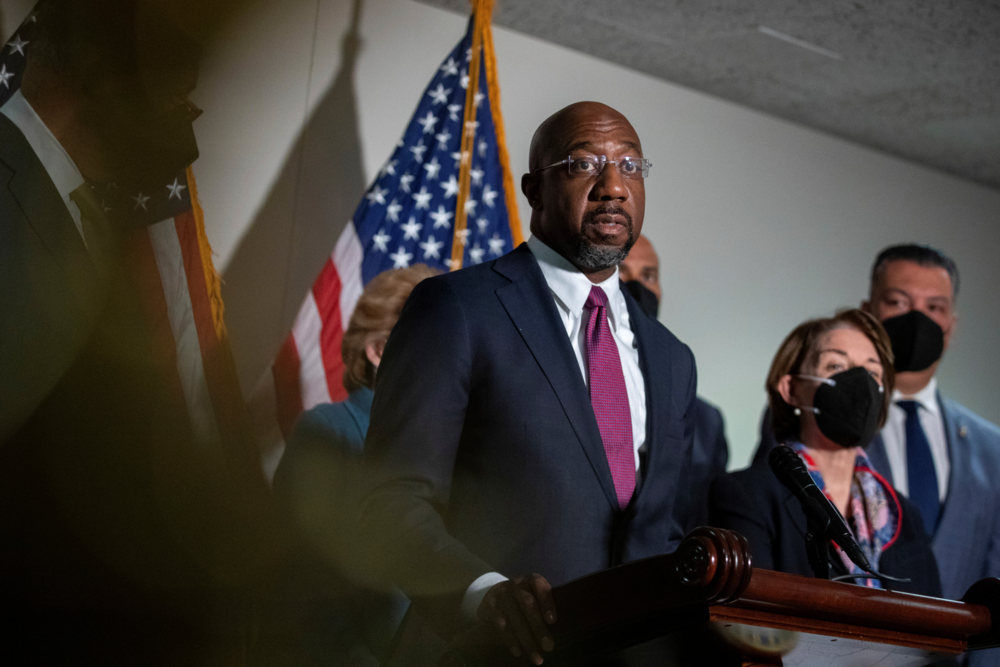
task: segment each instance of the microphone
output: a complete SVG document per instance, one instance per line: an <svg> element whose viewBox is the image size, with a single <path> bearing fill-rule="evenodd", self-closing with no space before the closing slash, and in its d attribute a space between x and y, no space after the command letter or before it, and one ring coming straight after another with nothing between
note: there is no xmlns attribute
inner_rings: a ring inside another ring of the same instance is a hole
<svg viewBox="0 0 1000 667"><path fill-rule="evenodd" d="M823 537L834 540L837 544L859 568L865 572L872 573L872 568L867 558L854 538L845 520L839 511L813 481L804 463L797 453L787 446L779 445L769 453L768 460L771 469L780 482L798 498L806 515L820 524L826 526Z"/></svg>

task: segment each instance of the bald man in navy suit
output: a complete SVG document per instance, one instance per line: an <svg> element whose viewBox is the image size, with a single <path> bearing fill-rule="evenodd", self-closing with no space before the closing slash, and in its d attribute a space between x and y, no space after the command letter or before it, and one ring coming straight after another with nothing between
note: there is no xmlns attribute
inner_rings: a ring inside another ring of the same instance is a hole
<svg viewBox="0 0 1000 667"><path fill-rule="evenodd" d="M617 268L641 232L645 200L644 180L649 170L638 136L624 115L600 103L573 104L544 121L532 140L529 169L521 183L532 209L530 241L494 261L423 281L414 291L390 337L379 369L365 453L374 475L360 511L360 526L383 569L413 599L415 612L444 640L476 621L493 627L514 655L525 654L537 665L554 645L547 626L557 618L549 587L622 563L673 551L682 536L681 493L690 463L696 382L692 351L659 323L646 315L620 283ZM399 653L408 651L406 628Z"/></svg>

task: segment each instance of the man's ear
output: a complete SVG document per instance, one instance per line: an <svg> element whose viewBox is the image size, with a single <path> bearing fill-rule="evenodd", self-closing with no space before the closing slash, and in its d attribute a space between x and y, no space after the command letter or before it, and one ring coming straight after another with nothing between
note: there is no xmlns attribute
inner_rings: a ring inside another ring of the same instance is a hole
<svg viewBox="0 0 1000 667"><path fill-rule="evenodd" d="M533 210L541 210L541 199L539 195L539 184L536 175L530 173L526 173L522 176L521 183L521 188L530 205Z"/></svg>
<svg viewBox="0 0 1000 667"><path fill-rule="evenodd" d="M874 312L873 312L871 303L868 299L861 302L859 308L862 310L874 316Z"/></svg>

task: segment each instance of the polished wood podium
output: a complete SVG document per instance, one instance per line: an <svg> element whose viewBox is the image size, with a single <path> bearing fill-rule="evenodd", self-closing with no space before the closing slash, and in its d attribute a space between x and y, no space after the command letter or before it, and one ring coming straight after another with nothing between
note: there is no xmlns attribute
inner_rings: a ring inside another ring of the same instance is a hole
<svg viewBox="0 0 1000 667"><path fill-rule="evenodd" d="M703 527L689 533L675 553L633 562L579 579L552 589L559 620L551 627L557 650L545 656L545 665L768 665L850 667L924 665L947 659L967 651L1000 646L1000 579L984 579L973 586L959 602L876 589L753 568L749 546L740 534L727 530ZM444 667L468 667L531 664L511 657L489 629L480 627L454 641L440 663Z"/></svg>

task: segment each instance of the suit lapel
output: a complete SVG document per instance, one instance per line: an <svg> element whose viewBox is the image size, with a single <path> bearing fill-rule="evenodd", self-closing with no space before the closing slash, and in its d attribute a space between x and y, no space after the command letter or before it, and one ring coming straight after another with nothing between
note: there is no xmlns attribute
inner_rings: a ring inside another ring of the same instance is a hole
<svg viewBox="0 0 1000 667"><path fill-rule="evenodd" d="M801 503L792 492L782 485L779 492L782 498L781 504L791 519L791 524L797 533L797 540L799 544L803 544L808 528L808 524L806 516Z"/></svg>
<svg viewBox="0 0 1000 667"><path fill-rule="evenodd" d="M498 298L553 389L610 503L617 509L618 502L610 469L587 389L582 377L579 365L557 310L554 300L542 273L525 243L495 262L493 269L513 282L495 291Z"/></svg>
<svg viewBox="0 0 1000 667"><path fill-rule="evenodd" d="M639 362L643 377L647 410L645 446L645 468L642 472L642 483L637 490L636 503L641 499L647 480L663 477L657 471L677 471L681 469L685 452L676 447L665 447L662 437L665 425L671 421L673 406L669 400L672 367L666 344L657 344L655 327L640 310L631 295L622 289L628 309L631 327L638 344ZM669 407L665 412L663 406Z"/></svg>
<svg viewBox="0 0 1000 667"><path fill-rule="evenodd" d="M968 456L969 448L963 446L965 424L960 423L960 417L950 409L938 393L937 398L943 419L949 462L949 481L948 490L938 523L938 528L933 537L936 542L939 535L947 531L946 526L975 525L968 519L976 514L975 507L968 507L969 494L952 493L957 480L966 480L973 476L972 472L969 468L971 464ZM947 535L940 539L950 540L954 538Z"/></svg>
<svg viewBox="0 0 1000 667"><path fill-rule="evenodd" d="M81 302L88 303L95 297L97 274L74 222L62 199L41 163L20 131L6 116L0 114L0 144L5 145L4 162L12 172L7 186L34 231L70 280L71 287Z"/></svg>

